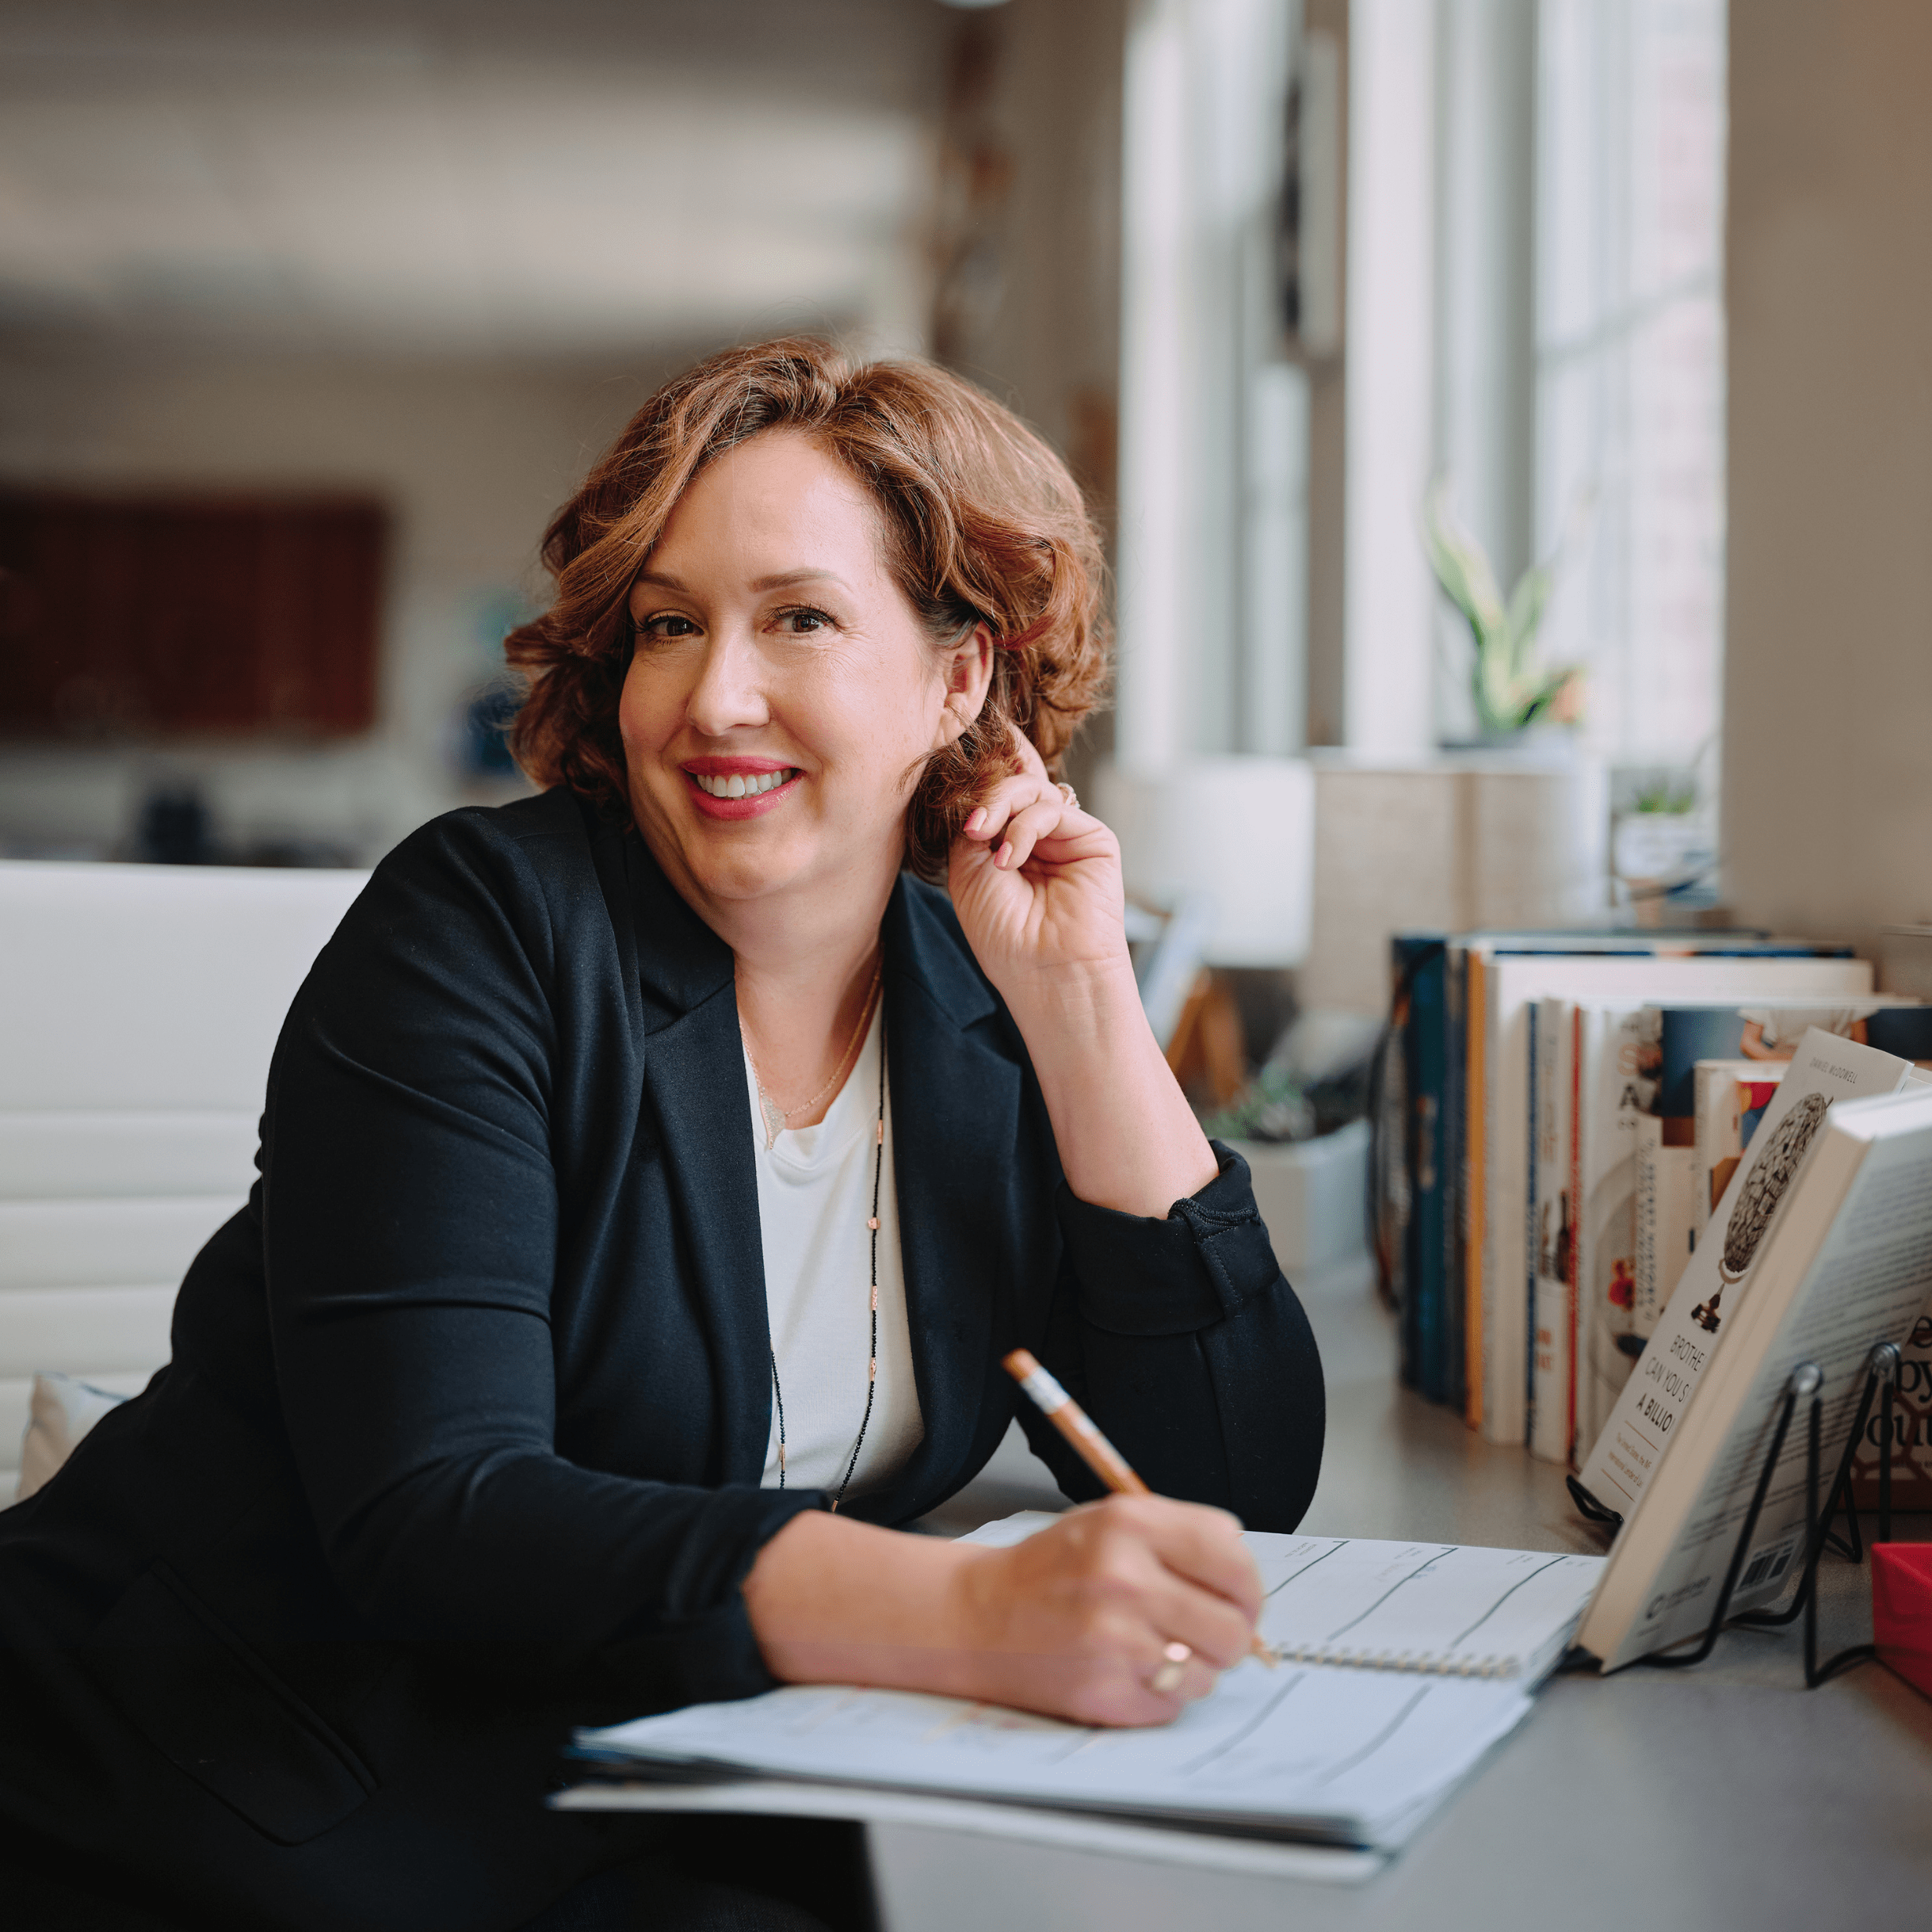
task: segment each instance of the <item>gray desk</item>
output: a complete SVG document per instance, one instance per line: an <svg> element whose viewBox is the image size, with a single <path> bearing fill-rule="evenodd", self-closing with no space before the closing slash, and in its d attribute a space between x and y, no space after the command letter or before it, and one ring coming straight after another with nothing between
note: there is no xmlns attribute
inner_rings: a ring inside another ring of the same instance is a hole
<svg viewBox="0 0 1932 1932"><path fill-rule="evenodd" d="M1444 1807L1387 1873L1354 1887L1205 1872L885 1824L871 1827L875 1869L888 1932L1129 1931L1211 1926L1217 1932L1327 1932L1327 1928L1500 1932L1747 1932L1926 1923L1932 1894L1932 1704L1876 1665L1805 1693L1796 1627L1780 1634L1729 1633L1698 1670L1560 1678L1544 1688L1536 1713ZM1396 1389L1392 1336L1357 1273L1304 1289L1329 1372L1330 1429L1323 1480L1304 1528L1319 1533L1441 1539L1535 1548L1590 1548L1555 1468L1480 1443L1456 1418ZM957 1529L1021 1507L1057 1506L1015 1436L982 1479L934 1525ZM1828 1558L1819 1629L1825 1653L1869 1636L1868 1572ZM1903 1533L1932 1537L1932 1524L1918 1518Z"/></svg>

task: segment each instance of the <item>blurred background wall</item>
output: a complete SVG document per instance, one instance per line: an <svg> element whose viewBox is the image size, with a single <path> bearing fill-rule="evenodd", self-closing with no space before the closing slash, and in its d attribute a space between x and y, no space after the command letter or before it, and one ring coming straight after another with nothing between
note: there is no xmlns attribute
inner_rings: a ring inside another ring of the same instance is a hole
<svg viewBox="0 0 1932 1932"><path fill-rule="evenodd" d="M1727 290L1730 319L1730 624L1725 688L1727 884L1748 915L1804 930L1842 930L1878 949L1888 984L1932 995L1932 942L1878 930L1886 923L1932 926L1932 383L1923 317L1932 301L1932 254L1925 243L1932 197L1932 10L1874 0L1834 8L1783 2L1732 8L1731 199Z"/></svg>
<svg viewBox="0 0 1932 1932"><path fill-rule="evenodd" d="M652 386L708 348L799 328L944 360L1010 403L1064 452L1108 529L1117 578L1118 706L1084 735L1071 775L1118 815L1148 896L1274 897L1213 959L1232 972L1292 972L1302 1003L1373 1014L1386 998L1386 937L1399 926L1583 916L1738 917L1861 938L1932 915L1925 819L1926 424L1916 235L1932 185L1932 40L1922 8L1881 0L550 0L0 1L0 552L36 503L77 515L357 514L378 532L373 647L361 701L265 675L249 708L158 703L193 632L144 656L142 586L95 568L86 621L38 606L14 552L1 554L0 851L107 856L151 848L154 802L198 802L200 857L367 862L433 811L519 788L501 753L500 637L544 593L535 552L547 517ZM1544 663L1579 671L1566 723L1497 732L1472 706L1469 628L1433 581L1421 539L1432 483L1501 580L1549 567Z"/></svg>
<svg viewBox="0 0 1932 1932"><path fill-rule="evenodd" d="M25 731L0 694L0 842L18 853L128 852L144 796L159 787L198 787L223 853L294 853L367 861L434 811L518 788L467 722L474 696L499 672L502 632L542 596L535 550L548 517L655 384L709 347L796 328L838 333L868 348L922 351L931 333L939 131L957 12L899 0L736 0L721 6L562 0L537 6L411 0L374 5L157 3L0 6L0 482L17 491L220 502L331 492L369 498L388 514L373 724L347 734L281 725L216 733L157 730L128 704L85 703Z"/></svg>

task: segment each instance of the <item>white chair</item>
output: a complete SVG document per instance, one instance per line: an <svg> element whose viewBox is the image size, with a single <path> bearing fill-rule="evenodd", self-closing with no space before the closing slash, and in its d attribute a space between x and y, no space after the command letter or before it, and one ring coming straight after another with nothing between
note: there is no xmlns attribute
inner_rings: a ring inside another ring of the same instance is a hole
<svg viewBox="0 0 1932 1932"><path fill-rule="evenodd" d="M60 1370L113 1392L136 1393L168 1356L170 1317L181 1274L204 1240L246 1198L272 1048L293 994L368 875L358 872L0 862L0 1507L13 1499L33 1373Z"/></svg>

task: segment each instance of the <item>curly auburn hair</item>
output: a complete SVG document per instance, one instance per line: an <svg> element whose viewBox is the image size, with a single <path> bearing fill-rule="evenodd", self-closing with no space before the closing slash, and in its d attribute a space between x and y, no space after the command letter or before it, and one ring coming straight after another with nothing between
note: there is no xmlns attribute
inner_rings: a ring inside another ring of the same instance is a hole
<svg viewBox="0 0 1932 1932"><path fill-rule="evenodd" d="M822 340L789 338L716 353L663 387L648 400L549 525L540 553L556 588L551 609L506 638L506 656L530 682L510 738L518 765L539 785L566 785L618 815L630 809L617 702L632 652L628 596L681 495L705 464L759 433L783 428L808 435L863 483L881 512L889 570L935 646L954 646L975 623L986 622L997 644L987 703L975 724L925 764L907 814L907 864L926 878L942 878L953 838L990 783L1017 769L1008 725L1024 731L1053 773L1077 727L1105 692L1110 636L1101 608L1104 567L1098 537L1070 473L1046 444L1010 412L955 375L914 361L856 362Z"/></svg>

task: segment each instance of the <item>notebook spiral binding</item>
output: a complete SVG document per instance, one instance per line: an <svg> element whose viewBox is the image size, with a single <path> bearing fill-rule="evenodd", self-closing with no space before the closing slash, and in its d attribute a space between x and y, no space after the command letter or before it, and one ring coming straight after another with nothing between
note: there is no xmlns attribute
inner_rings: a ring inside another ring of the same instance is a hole
<svg viewBox="0 0 1932 1932"><path fill-rule="evenodd" d="M1479 1678L1505 1678L1521 1674L1521 1659L1499 1655L1465 1657L1437 1651L1352 1651L1346 1648L1323 1645L1276 1646L1280 1661L1417 1674Z"/></svg>

